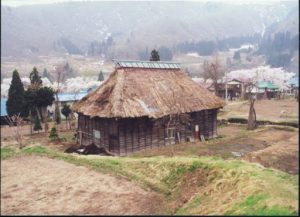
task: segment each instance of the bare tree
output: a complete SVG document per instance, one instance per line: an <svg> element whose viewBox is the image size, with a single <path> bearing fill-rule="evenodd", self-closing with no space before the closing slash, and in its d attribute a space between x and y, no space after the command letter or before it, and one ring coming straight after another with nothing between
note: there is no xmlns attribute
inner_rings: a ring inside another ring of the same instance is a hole
<svg viewBox="0 0 300 217"><path fill-rule="evenodd" d="M57 117L59 110L59 100L58 95L61 90L61 83L65 80L66 76L65 70L64 66L56 66L54 72L54 79L56 83L55 94L55 107L54 118L56 121L58 117Z"/></svg>
<svg viewBox="0 0 300 217"><path fill-rule="evenodd" d="M18 115L14 115L10 117L9 116L5 116L5 118L8 123L11 128L12 126L13 131L13 135L17 142L19 146L19 149L22 149L24 147L22 133L21 128L23 121L22 116L21 118L19 113Z"/></svg>
<svg viewBox="0 0 300 217"><path fill-rule="evenodd" d="M218 80L222 78L224 76L225 70L221 65L217 54L215 54L213 58L212 62L204 62L203 67L203 75L204 79L210 79L213 81L213 85L215 90L215 95L218 95L219 88L218 84Z"/></svg>
<svg viewBox="0 0 300 217"><path fill-rule="evenodd" d="M256 114L254 106L255 100L255 98L254 97L250 97L250 106L248 120L248 125L247 129L250 130L251 130L255 129L257 125L256 122Z"/></svg>
<svg viewBox="0 0 300 217"><path fill-rule="evenodd" d="M247 82L246 84L245 82L245 87L246 91L248 88L249 97L250 107L249 107L248 124L247 128L248 130L252 130L256 128L257 125L256 120L256 112L254 106L256 98L256 94L254 95L251 93L254 87L254 84L251 82Z"/></svg>

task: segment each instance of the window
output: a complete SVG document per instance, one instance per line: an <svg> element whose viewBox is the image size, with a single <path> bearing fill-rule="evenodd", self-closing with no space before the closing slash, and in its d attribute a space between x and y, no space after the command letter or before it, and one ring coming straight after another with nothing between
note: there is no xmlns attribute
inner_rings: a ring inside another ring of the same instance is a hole
<svg viewBox="0 0 300 217"><path fill-rule="evenodd" d="M94 139L100 139L100 131L98 130L93 130L93 135Z"/></svg>
<svg viewBox="0 0 300 217"><path fill-rule="evenodd" d="M167 128L166 132L166 136L165 140L167 145L170 144L175 144L176 129L174 128Z"/></svg>
<svg viewBox="0 0 300 217"><path fill-rule="evenodd" d="M175 128L167 128L167 130L166 134L167 132L166 139L170 138L174 139L175 137Z"/></svg>

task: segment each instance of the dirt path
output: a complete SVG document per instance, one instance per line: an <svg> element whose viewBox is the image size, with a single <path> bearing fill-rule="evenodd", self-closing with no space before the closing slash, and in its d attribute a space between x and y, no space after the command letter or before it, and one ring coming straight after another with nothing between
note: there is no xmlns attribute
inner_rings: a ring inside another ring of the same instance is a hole
<svg viewBox="0 0 300 217"><path fill-rule="evenodd" d="M1 214L96 214L100 215L111 214L154 214L157 209L161 204L162 200L160 196L155 193L147 191L131 182L121 178L117 178L107 174L102 174L81 166L76 166L66 162L43 157L31 156L21 157L8 159L1 162Z"/></svg>

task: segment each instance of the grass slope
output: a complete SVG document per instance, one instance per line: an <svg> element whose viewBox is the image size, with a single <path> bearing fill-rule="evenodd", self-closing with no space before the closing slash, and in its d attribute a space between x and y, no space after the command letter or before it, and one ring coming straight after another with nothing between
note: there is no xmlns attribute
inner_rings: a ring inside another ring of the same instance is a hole
<svg viewBox="0 0 300 217"><path fill-rule="evenodd" d="M99 171L125 177L157 192L165 194L166 199L166 203L162 205L161 214L178 214L225 215L298 215L298 176L288 174L277 170L267 169L259 165L238 160L226 160L216 157L165 157L161 156L149 157L124 157L82 156L66 154L47 149L40 146L26 148L21 151L9 148L1 148L1 161L11 157L15 157L27 155L39 155L62 160L78 165L86 166Z"/></svg>

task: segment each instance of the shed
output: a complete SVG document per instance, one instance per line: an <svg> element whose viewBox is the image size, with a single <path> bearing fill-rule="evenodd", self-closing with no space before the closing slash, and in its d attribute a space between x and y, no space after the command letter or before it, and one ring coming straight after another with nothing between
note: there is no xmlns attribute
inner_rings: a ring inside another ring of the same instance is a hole
<svg viewBox="0 0 300 217"><path fill-rule="evenodd" d="M125 155L129 153L143 149L168 145L185 141L190 141L197 140L202 136L205 138L211 138L217 136L217 112L219 108L223 107L224 103L220 98L211 93L206 89L198 85L180 68L180 64L172 62L130 61L114 60L115 66L115 70L103 84L94 91L90 93L77 102L73 104L72 109L78 113L78 136L80 144L87 145L93 143L97 146L119 155Z"/></svg>

